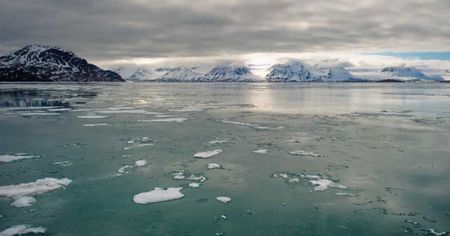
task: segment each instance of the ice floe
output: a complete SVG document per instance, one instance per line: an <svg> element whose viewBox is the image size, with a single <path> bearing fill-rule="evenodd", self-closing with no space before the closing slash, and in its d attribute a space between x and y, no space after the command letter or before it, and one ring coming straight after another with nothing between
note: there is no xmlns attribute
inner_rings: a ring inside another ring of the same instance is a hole
<svg viewBox="0 0 450 236"><path fill-rule="evenodd" d="M197 183L193 182L195 183L191 183L190 182L189 187L194 188L198 188L201 186L199 185L201 184Z"/></svg>
<svg viewBox="0 0 450 236"><path fill-rule="evenodd" d="M53 112L58 112L69 111L73 110L70 108L51 108L53 109L48 109L48 111Z"/></svg>
<svg viewBox="0 0 450 236"><path fill-rule="evenodd" d="M54 162L53 164L66 167L69 166L71 166L73 163L70 161L61 161L57 162Z"/></svg>
<svg viewBox="0 0 450 236"><path fill-rule="evenodd" d="M424 231L430 234L430 235L439 236L443 236L448 235L448 232L438 232L437 230L430 228L429 228Z"/></svg>
<svg viewBox="0 0 450 236"><path fill-rule="evenodd" d="M196 158L210 158L219 154L223 152L223 150L219 149L215 149L215 150L200 152L193 155L195 159Z"/></svg>
<svg viewBox="0 0 450 236"><path fill-rule="evenodd" d="M128 173L128 170L134 168L134 166L129 165L125 165L123 166L120 168L119 168L117 172L119 173L115 176L120 176Z"/></svg>
<svg viewBox="0 0 450 236"><path fill-rule="evenodd" d="M253 153L262 154L267 154L268 152L268 150L266 149L256 149L258 150L254 150Z"/></svg>
<svg viewBox="0 0 450 236"><path fill-rule="evenodd" d="M176 109L171 109L168 111L179 112L199 112L204 111L204 108L200 107L193 106L189 106L187 107Z"/></svg>
<svg viewBox="0 0 450 236"><path fill-rule="evenodd" d="M190 176L185 179L189 180L203 182L204 182L208 179L204 176L198 176L191 174Z"/></svg>
<svg viewBox="0 0 450 236"><path fill-rule="evenodd" d="M211 170L212 169L217 169L221 168L221 165L220 165L216 163L211 163L207 164L207 169Z"/></svg>
<svg viewBox="0 0 450 236"><path fill-rule="evenodd" d="M318 191L324 191L330 189L328 188L332 188L347 189L347 186L337 183L336 182L318 175L303 174L281 173L276 173L272 175L272 177L277 178L281 178L285 180L289 185L294 185L303 181L306 185L312 186L313 190Z"/></svg>
<svg viewBox="0 0 450 236"><path fill-rule="evenodd" d="M35 202L36 204L36 199L33 197L28 196L24 196L16 199L11 203L11 206L18 207L27 207L32 206Z"/></svg>
<svg viewBox="0 0 450 236"><path fill-rule="evenodd" d="M146 160L139 160L135 161L135 166L140 167L144 166L148 163L147 162Z"/></svg>
<svg viewBox="0 0 450 236"><path fill-rule="evenodd" d="M218 196L220 197L216 197L216 201L217 200L221 202L226 204L230 202L231 200L231 198L230 197L222 196Z"/></svg>
<svg viewBox="0 0 450 236"><path fill-rule="evenodd" d="M139 204L143 204L154 203L173 200L180 199L184 197L185 196L181 193L182 187L172 187L165 189L157 187L150 191L149 192L145 192L134 195L133 200L135 203Z"/></svg>
<svg viewBox="0 0 450 236"><path fill-rule="evenodd" d="M142 137L140 138L133 138L127 141L127 144L132 144L132 146L125 147L124 150L131 150L129 149L144 147L148 146L152 146L155 144L151 143L154 141L149 137Z"/></svg>
<svg viewBox="0 0 450 236"><path fill-rule="evenodd" d="M144 122L148 123L159 122L171 122L180 123L185 121L189 119L185 118L162 118L160 119L156 119L142 120L138 120L138 122Z"/></svg>
<svg viewBox="0 0 450 236"><path fill-rule="evenodd" d="M257 124L242 122L226 120L219 120L220 122L228 124L232 124L242 126L251 127L260 130L275 130L282 129L285 128L281 126L273 128L271 127L262 126Z"/></svg>
<svg viewBox="0 0 450 236"><path fill-rule="evenodd" d="M24 116L53 116L60 115L60 113L50 112L29 112L25 113L19 113L19 115Z"/></svg>
<svg viewBox="0 0 450 236"><path fill-rule="evenodd" d="M45 178L43 179L39 179L34 182L18 184L14 185L0 186L0 196L7 197L20 202L16 202L17 205L27 202L31 204L33 200L27 199L18 200L23 197L28 197L42 194L61 188L63 188L68 185L73 181L67 178L58 179L54 178Z"/></svg>
<svg viewBox="0 0 450 236"><path fill-rule="evenodd" d="M152 112L141 109L110 109L108 110L101 110L95 111L96 113L105 114L134 114L151 115L157 115L162 113L156 112Z"/></svg>
<svg viewBox="0 0 450 236"><path fill-rule="evenodd" d="M95 115L84 115L80 116L77 116L78 118L83 119L101 119L106 118L109 116Z"/></svg>
<svg viewBox="0 0 450 236"><path fill-rule="evenodd" d="M0 236L12 236L30 234L42 234L46 232L46 228L42 227L34 227L30 225L24 225L19 225L13 226L0 232Z"/></svg>
<svg viewBox="0 0 450 236"><path fill-rule="evenodd" d="M229 140L223 139L217 139L219 140L214 140L207 142L210 144L218 144L229 143Z"/></svg>
<svg viewBox="0 0 450 236"><path fill-rule="evenodd" d="M303 150L296 150L298 151L293 151L289 152L289 154L298 156L313 157L325 157L323 156L325 155L312 152L308 152Z"/></svg>
<svg viewBox="0 0 450 236"><path fill-rule="evenodd" d="M92 123L88 124L83 124L84 127L92 127L103 126L107 126L110 124L106 123Z"/></svg>
<svg viewBox="0 0 450 236"><path fill-rule="evenodd" d="M181 170L176 172L175 172L171 175L173 175L173 179L176 180L181 180L186 178L183 170Z"/></svg>
<svg viewBox="0 0 450 236"><path fill-rule="evenodd" d="M40 156L33 155L29 155L22 153L18 153L16 154L10 154L0 155L0 163L12 162L14 161L26 159L30 159L39 157Z"/></svg>

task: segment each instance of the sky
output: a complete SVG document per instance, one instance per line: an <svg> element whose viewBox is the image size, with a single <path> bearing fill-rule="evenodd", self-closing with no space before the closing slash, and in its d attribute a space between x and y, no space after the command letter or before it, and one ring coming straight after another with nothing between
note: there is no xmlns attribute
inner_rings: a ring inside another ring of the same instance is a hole
<svg viewBox="0 0 450 236"><path fill-rule="evenodd" d="M352 54L370 54L409 58L415 58L413 53L431 53L431 59L449 60L450 45L449 0L313 0L135 0L0 0L0 54L5 54L29 44L35 43L61 47L75 52L81 56L102 64L131 61L151 62L172 59L183 60L217 58L243 58L260 55L295 55L305 53L312 53L336 55L345 53ZM433 53L441 57L444 52L444 58L433 58Z"/></svg>

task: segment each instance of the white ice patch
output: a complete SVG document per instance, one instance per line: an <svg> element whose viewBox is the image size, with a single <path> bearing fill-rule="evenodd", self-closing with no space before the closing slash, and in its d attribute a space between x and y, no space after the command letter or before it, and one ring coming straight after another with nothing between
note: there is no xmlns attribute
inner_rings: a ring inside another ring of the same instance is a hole
<svg viewBox="0 0 450 236"><path fill-rule="evenodd" d="M216 163L209 163L211 164L207 164L207 169L211 170L212 169L217 169L221 168L221 165L220 165Z"/></svg>
<svg viewBox="0 0 450 236"><path fill-rule="evenodd" d="M253 128L263 130L268 130L272 128L268 127L262 126L256 124L241 122L225 120L220 120L222 123L231 124L242 126L252 127Z"/></svg>
<svg viewBox="0 0 450 236"><path fill-rule="evenodd" d="M293 155L309 157L316 157L314 158L321 157L325 157L323 156L325 155L312 152L308 152L303 150L299 150L295 151L288 152L290 153L289 154Z"/></svg>
<svg viewBox="0 0 450 236"><path fill-rule="evenodd" d="M5 163L19 160L26 159L30 159L40 157L38 156L32 155L28 155L20 153L16 154L10 154L0 155L0 163Z"/></svg>
<svg viewBox="0 0 450 236"><path fill-rule="evenodd" d="M194 188L199 188L200 186L200 184L198 183L191 183L190 182L189 187Z"/></svg>
<svg viewBox="0 0 450 236"><path fill-rule="evenodd" d="M198 176L191 174L190 176L185 179L190 180L202 182L204 182L208 179L204 176Z"/></svg>
<svg viewBox="0 0 450 236"><path fill-rule="evenodd" d="M210 144L218 144L229 143L229 141L225 139L221 140L214 140L207 142Z"/></svg>
<svg viewBox="0 0 450 236"><path fill-rule="evenodd" d="M439 236L444 236L448 234L448 232L438 232L437 230L430 228L425 230L427 231L426 232L432 235Z"/></svg>
<svg viewBox="0 0 450 236"><path fill-rule="evenodd" d="M144 166L148 163L147 162L146 160L139 160L135 161L135 166L139 167Z"/></svg>
<svg viewBox="0 0 450 236"><path fill-rule="evenodd" d="M134 168L133 166L129 165L125 165L123 166L120 168L119 168L117 172L119 173L115 176L120 176L128 173L128 170Z"/></svg>
<svg viewBox="0 0 450 236"><path fill-rule="evenodd" d="M34 227L30 225L15 225L17 226L13 226L0 232L0 236L12 236L30 234L42 234L46 232L46 228L42 227Z"/></svg>
<svg viewBox="0 0 450 236"><path fill-rule="evenodd" d="M185 121L189 119L185 118L160 118L162 119L158 119L142 120L138 120L138 122L144 122L148 123L159 122L173 122L180 123Z"/></svg>
<svg viewBox="0 0 450 236"><path fill-rule="evenodd" d="M57 189L62 188L68 185L73 181L67 178L60 179L52 178L45 178L43 179L39 179L34 182L18 184L19 185L14 185L0 186L0 196L8 197L17 201L22 197L40 195ZM27 200L30 204L33 201L29 199L23 199L16 203L19 205Z"/></svg>
<svg viewBox="0 0 450 236"><path fill-rule="evenodd" d="M104 110L96 111L96 113L105 114L138 114L151 115L162 114L158 112L152 112L141 109L112 109L110 110Z"/></svg>
<svg viewBox="0 0 450 236"><path fill-rule="evenodd" d="M51 109L48 109L48 111L53 112L58 112L69 111L73 110L70 108L55 108Z"/></svg>
<svg viewBox="0 0 450 236"><path fill-rule="evenodd" d="M182 187L173 187L165 189L164 189L157 187L153 190L148 192L145 192L134 195L133 200L135 203L139 204L143 204L154 203L173 200L180 199L184 197L185 196L181 193Z"/></svg>
<svg viewBox="0 0 450 236"><path fill-rule="evenodd" d="M314 179L308 181L314 186L314 190L317 191L324 191L330 188L337 188L346 189L347 187L343 185L339 184L327 179Z"/></svg>
<svg viewBox="0 0 450 236"><path fill-rule="evenodd" d="M106 118L109 116L94 115L85 115L81 116L77 116L78 118L83 119L101 119Z"/></svg>
<svg viewBox="0 0 450 236"><path fill-rule="evenodd" d="M149 143L141 143L143 144L132 145L134 146L125 147L124 150L128 150L136 148L146 147L148 146L152 146L155 144Z"/></svg>
<svg viewBox="0 0 450 236"><path fill-rule="evenodd" d="M70 166L73 164L71 161L62 161L58 162L54 162L53 164L63 166L65 167Z"/></svg>
<svg viewBox="0 0 450 236"><path fill-rule="evenodd" d="M256 149L258 150L254 150L253 153L262 154L267 154L268 152L268 150L266 149Z"/></svg>
<svg viewBox="0 0 450 236"><path fill-rule="evenodd" d="M217 200L221 202L226 204L230 202L231 200L231 198L230 197L222 196L218 196L220 197L216 197L216 201Z"/></svg>
<svg viewBox="0 0 450 236"><path fill-rule="evenodd" d="M223 150L219 149L215 149L215 150L200 152L193 155L195 159L196 158L210 158L219 154L223 152Z"/></svg>
<svg viewBox="0 0 450 236"><path fill-rule="evenodd" d="M32 206L35 202L36 204L36 199L34 197L26 196L25 196L17 198L13 203L12 201L11 206L17 207L19 208L23 207L27 207Z"/></svg>
<svg viewBox="0 0 450 236"><path fill-rule="evenodd" d="M53 116L60 115L60 113L50 112L29 112L27 113L20 113L21 116Z"/></svg>
<svg viewBox="0 0 450 236"><path fill-rule="evenodd" d="M94 123L90 124L83 124L84 127L92 127L103 126L107 126L110 124L106 123Z"/></svg>
<svg viewBox="0 0 450 236"><path fill-rule="evenodd" d="M184 174L184 171L183 170L173 173L173 179L176 180L181 180L186 178Z"/></svg>
<svg viewBox="0 0 450 236"><path fill-rule="evenodd" d="M177 109L172 109L168 111L179 112L200 112L204 110L205 109L201 107L189 106L188 107Z"/></svg>

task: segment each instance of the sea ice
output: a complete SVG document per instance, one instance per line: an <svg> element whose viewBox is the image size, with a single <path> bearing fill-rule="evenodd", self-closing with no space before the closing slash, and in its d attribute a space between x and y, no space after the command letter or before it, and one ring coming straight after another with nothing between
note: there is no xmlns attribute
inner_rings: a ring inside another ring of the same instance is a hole
<svg viewBox="0 0 450 236"><path fill-rule="evenodd" d="M63 166L65 167L70 166L73 164L71 161L62 161L58 162L54 162L53 164Z"/></svg>
<svg viewBox="0 0 450 236"><path fill-rule="evenodd" d="M314 152L309 152L302 150L296 150L298 151L293 151L289 152L289 154L294 155L300 156L313 157L321 157L325 156L322 154L312 153Z"/></svg>
<svg viewBox="0 0 450 236"><path fill-rule="evenodd" d="M78 118L83 119L101 119L106 118L109 116L94 115L85 115L81 116L77 116Z"/></svg>
<svg viewBox="0 0 450 236"><path fill-rule="evenodd" d="M69 108L51 108L53 109L48 109L48 111L53 112L59 112L66 111L70 111L73 109Z"/></svg>
<svg viewBox="0 0 450 236"><path fill-rule="evenodd" d="M243 126L252 127L256 129L264 130L268 130L272 128L268 127L262 126L256 124L241 122L225 120L220 120L222 123L238 125Z"/></svg>
<svg viewBox="0 0 450 236"><path fill-rule="evenodd" d="M314 190L319 191L324 191L331 187L333 188L337 188L346 189L347 187L343 185L339 184L327 179L316 179L312 180L309 180L309 181L313 186L314 184Z"/></svg>
<svg viewBox="0 0 450 236"><path fill-rule="evenodd" d="M200 184L198 183L191 183L190 182L189 187L194 188L199 188L200 186Z"/></svg>
<svg viewBox="0 0 450 236"><path fill-rule="evenodd" d="M133 166L129 165L125 165L123 166L120 168L119 168L117 172L118 172L117 176L124 175L122 174L126 174L129 172L126 170L133 168Z"/></svg>
<svg viewBox="0 0 450 236"><path fill-rule="evenodd" d="M27 113L20 113L21 116L51 116L60 115L60 113L50 112L29 112Z"/></svg>
<svg viewBox="0 0 450 236"><path fill-rule="evenodd" d="M27 159L36 158L40 156L32 155L28 155L21 153L17 153L19 154L10 154L0 155L0 163L3 163L10 162L18 160Z"/></svg>
<svg viewBox="0 0 450 236"><path fill-rule="evenodd" d="M68 185L73 181L67 178L60 179L52 178L45 178L43 179L39 179L34 182L18 184L19 185L14 185L0 186L0 196L7 197L19 202L14 203L19 205L27 202L31 204L34 202L30 198L24 199L19 200L20 198L33 196L46 193L57 189L62 188Z"/></svg>
<svg viewBox="0 0 450 236"><path fill-rule="evenodd" d="M204 182L208 179L204 176L198 176L191 174L190 176L185 179L196 181L203 182Z"/></svg>
<svg viewBox="0 0 450 236"><path fill-rule="evenodd" d="M144 166L148 163L147 162L146 160L137 160L136 162L135 160L135 165L139 167Z"/></svg>
<svg viewBox="0 0 450 236"><path fill-rule="evenodd" d="M219 154L223 152L224 151L220 149L216 149L214 150L201 152L194 154L194 157L197 158L210 158Z"/></svg>
<svg viewBox="0 0 450 236"><path fill-rule="evenodd" d="M268 150L266 149L260 149L253 151L253 153L262 154L267 154L268 152Z"/></svg>
<svg viewBox="0 0 450 236"><path fill-rule="evenodd" d="M225 139L222 140L218 139L219 140L214 140L207 142L210 144L218 144L229 143L229 141Z"/></svg>
<svg viewBox="0 0 450 236"><path fill-rule="evenodd" d="M149 123L156 122L173 122L180 123L185 121L189 119L185 118L160 118L162 119L158 119L142 120L138 120L138 122L145 122Z"/></svg>
<svg viewBox="0 0 450 236"><path fill-rule="evenodd" d="M220 197L216 197L216 201L217 200L221 202L226 204L230 202L231 200L231 198L230 197L222 196L218 196Z"/></svg>
<svg viewBox="0 0 450 236"><path fill-rule="evenodd" d="M92 127L103 126L107 126L110 124L106 123L94 123L90 124L83 124L84 127Z"/></svg>
<svg viewBox="0 0 450 236"><path fill-rule="evenodd" d="M46 228L42 227L34 227L30 225L15 225L17 226L13 226L0 232L0 236L13 236L17 235L34 234L42 234L46 232Z"/></svg>
<svg viewBox="0 0 450 236"><path fill-rule="evenodd" d="M12 201L11 206L18 207L27 207L32 206L35 202L36 204L36 199L34 197L26 196L25 196L17 198L13 203Z"/></svg>
<svg viewBox="0 0 450 236"><path fill-rule="evenodd" d="M173 200L179 199L184 197L185 196L181 193L182 187L173 187L165 189L157 187L153 190L148 192L145 192L134 195L133 200L135 203L139 204L143 204L154 203Z"/></svg>
<svg viewBox="0 0 450 236"><path fill-rule="evenodd" d="M212 169L218 169L222 167L218 164L216 163L209 163L211 164L207 164L207 169L211 170Z"/></svg>
<svg viewBox="0 0 450 236"><path fill-rule="evenodd" d="M437 230L430 228L425 230L427 231L426 232L432 235L439 236L444 236L448 234L448 232L438 232Z"/></svg>
<svg viewBox="0 0 450 236"><path fill-rule="evenodd" d="M162 113L156 112L151 112L141 109L122 109L124 110L118 109L112 109L110 110L104 110L96 111L97 113L106 114L140 114L151 115L160 114Z"/></svg>

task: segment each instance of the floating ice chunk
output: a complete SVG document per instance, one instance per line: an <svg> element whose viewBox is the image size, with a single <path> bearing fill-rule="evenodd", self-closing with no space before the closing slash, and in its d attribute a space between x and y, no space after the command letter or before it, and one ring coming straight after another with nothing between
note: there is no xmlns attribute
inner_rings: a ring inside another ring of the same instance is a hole
<svg viewBox="0 0 450 236"><path fill-rule="evenodd" d="M181 193L182 187L173 187L165 189L164 189L157 187L153 190L148 192L145 192L134 195L133 200L135 203L139 204L143 204L154 203L173 200L179 199L184 197L185 196Z"/></svg>
<svg viewBox="0 0 450 236"><path fill-rule="evenodd" d="M180 123L185 121L189 119L185 118L160 118L162 119L158 119L142 120L138 120L138 122L145 122L149 123L156 122L173 122Z"/></svg>
<svg viewBox="0 0 450 236"><path fill-rule="evenodd" d="M310 183L314 186L314 190L319 191L324 191L331 187L333 188L337 188L346 189L347 187L343 185L339 184L327 179L315 179L313 180L309 180Z"/></svg>
<svg viewBox="0 0 450 236"><path fill-rule="evenodd" d="M28 196L33 196L46 193L57 189L62 188L68 185L73 181L67 178L60 179L52 178L45 178L43 179L39 179L34 182L18 184L19 185L14 185L0 186L0 196L11 198L15 200L17 205L21 204L28 201L31 205L33 203L31 199L23 199L19 200L20 198Z"/></svg>
<svg viewBox="0 0 450 236"><path fill-rule="evenodd" d="M125 147L124 150L128 150L136 148L146 147L148 146L152 146L155 144L149 143L141 143L143 144L132 145L134 146Z"/></svg>
<svg viewBox="0 0 450 236"><path fill-rule="evenodd" d="M432 235L439 236L443 236L448 235L448 232L438 232L437 230L430 228L428 229L425 230L425 231L430 234Z"/></svg>
<svg viewBox="0 0 450 236"><path fill-rule="evenodd" d="M222 196L218 196L220 197L216 197L216 201L217 200L221 202L226 204L230 202L231 200L231 198L230 197Z"/></svg>
<svg viewBox="0 0 450 236"><path fill-rule="evenodd" d="M173 173L173 179L178 180L185 179L184 171L183 170Z"/></svg>
<svg viewBox="0 0 450 236"><path fill-rule="evenodd" d="M300 182L300 179L297 177L292 177L294 178L290 178L288 181L288 183L296 183Z"/></svg>
<svg viewBox="0 0 450 236"><path fill-rule="evenodd" d="M199 188L200 186L200 184L198 183L191 183L190 182L189 187L194 188Z"/></svg>
<svg viewBox="0 0 450 236"><path fill-rule="evenodd" d="M190 176L185 179L196 181L203 182L204 182L208 179L207 178L203 176L196 176L192 174Z"/></svg>
<svg viewBox="0 0 450 236"><path fill-rule="evenodd" d="M121 168L119 168L117 172L118 172L117 176L124 175L122 174L127 174L128 172L127 170L135 167L132 166L130 165L126 165L122 166Z"/></svg>
<svg viewBox="0 0 450 236"><path fill-rule="evenodd" d="M92 127L103 126L107 126L110 124L106 123L94 123L90 124L83 124L84 127Z"/></svg>
<svg viewBox="0 0 450 236"><path fill-rule="evenodd" d="M40 156L32 155L27 155L22 153L18 153L16 154L12 154L0 155L0 163L3 163L10 162L18 160L27 159L36 158Z"/></svg>
<svg viewBox="0 0 450 236"><path fill-rule="evenodd" d="M210 144L218 144L229 143L229 141L225 139L221 140L214 140L207 142Z"/></svg>
<svg viewBox="0 0 450 236"><path fill-rule="evenodd" d="M214 150L201 152L194 154L194 157L197 158L210 158L219 154L223 152L224 151L220 149L216 149Z"/></svg>
<svg viewBox="0 0 450 236"><path fill-rule="evenodd" d="M205 109L201 107L189 106L188 107L177 109L172 109L168 111L179 112L200 112L204 110Z"/></svg>
<svg viewBox="0 0 450 236"><path fill-rule="evenodd" d="M279 178L288 179L289 177L289 175L285 173L275 173L277 174L273 174L274 179L275 178Z"/></svg>
<svg viewBox="0 0 450 236"><path fill-rule="evenodd" d="M293 151L289 152L289 154L294 155L300 156L313 157L321 157L325 156L322 154L312 153L314 152L309 152L302 150L296 150L298 151Z"/></svg>
<svg viewBox="0 0 450 236"><path fill-rule="evenodd" d="M101 119L106 118L109 116L94 115L85 115L81 116L77 116L78 118L83 119Z"/></svg>
<svg viewBox="0 0 450 236"><path fill-rule="evenodd" d="M51 116L60 115L60 113L50 112L29 112L27 113L20 113L21 116Z"/></svg>
<svg viewBox="0 0 450 236"><path fill-rule="evenodd" d="M15 225L17 226L13 226L0 232L0 236L13 236L17 235L34 234L42 234L46 232L46 228L42 227L34 227L30 225Z"/></svg>
<svg viewBox="0 0 450 236"><path fill-rule="evenodd" d="M351 193L339 192L335 194L337 195L335 196L350 197L355 197L359 195L357 194Z"/></svg>
<svg viewBox="0 0 450 236"><path fill-rule="evenodd" d="M48 109L48 111L53 112L58 112L69 111L73 110L70 108L51 108L53 109Z"/></svg>
<svg viewBox="0 0 450 236"><path fill-rule="evenodd" d="M162 114L158 112L152 112L141 109L112 109L110 110L104 110L96 111L97 113L104 114L138 114L151 115Z"/></svg>
<svg viewBox="0 0 450 236"><path fill-rule="evenodd" d="M148 163L147 162L146 160L137 160L136 162L135 160L135 165L139 167L144 166Z"/></svg>
<svg viewBox="0 0 450 236"><path fill-rule="evenodd" d="M268 152L268 150L266 149L258 149L254 151L253 152L253 153L262 154L267 154Z"/></svg>
<svg viewBox="0 0 450 236"><path fill-rule="evenodd" d="M70 166L73 164L71 161L62 161L58 162L54 162L53 164L63 166L65 167Z"/></svg>
<svg viewBox="0 0 450 236"><path fill-rule="evenodd" d="M221 168L221 165L220 165L216 163L209 163L211 164L207 164L207 169L211 170L212 169L217 169Z"/></svg>
<svg viewBox="0 0 450 236"><path fill-rule="evenodd" d="M27 207L32 206L35 202L36 204L36 199L34 197L26 196L25 196L17 198L13 203L12 201L11 206L18 207Z"/></svg>

